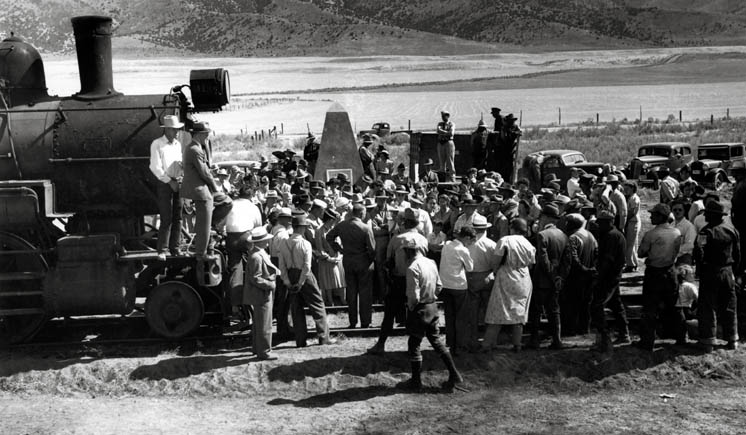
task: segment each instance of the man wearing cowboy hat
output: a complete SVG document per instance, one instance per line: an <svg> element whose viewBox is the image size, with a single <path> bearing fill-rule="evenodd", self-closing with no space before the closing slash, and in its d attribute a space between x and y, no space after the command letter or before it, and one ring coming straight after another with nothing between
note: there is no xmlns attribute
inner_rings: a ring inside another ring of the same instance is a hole
<svg viewBox="0 0 746 435"><path fill-rule="evenodd" d="M421 177L421 182L425 183L430 186L436 185L440 182L437 173L433 171L433 167L434 163L432 159L428 158L422 165L424 170Z"/></svg>
<svg viewBox="0 0 746 435"><path fill-rule="evenodd" d="M699 233L695 245L695 256L700 282L698 315L699 333L699 340L705 351L709 352L713 350L716 336L716 320L721 326L724 339L728 342L727 349L736 350L738 338L737 303L736 293L737 287L735 276L742 276L743 270L740 248L739 234L731 224L723 220L726 213L722 204L713 200L706 205L704 214L707 224Z"/></svg>
<svg viewBox="0 0 746 435"><path fill-rule="evenodd" d="M446 174L447 181L453 181L452 177L455 176L455 145L454 141L455 125L450 119L450 113L446 111L441 111L441 117L442 121L438 123L436 130L438 137L438 146L437 148L439 161L441 168Z"/></svg>
<svg viewBox="0 0 746 435"><path fill-rule="evenodd" d="M247 259L244 274L243 297L242 303L251 305L253 309L252 346L257 359L262 360L271 360L276 358L270 356L272 340L272 328L273 294L275 290L277 276L280 271L271 261L266 249L273 236L267 233L266 227L259 226L251 230L250 242L252 246Z"/></svg>
<svg viewBox="0 0 746 435"><path fill-rule="evenodd" d="M491 110L491 115L495 118L494 125L494 129L493 131L497 133L501 132L503 127L503 117L500 113L501 109L497 107L492 107Z"/></svg>
<svg viewBox="0 0 746 435"><path fill-rule="evenodd" d="M408 185L409 181L407 176L405 174L406 167L404 163L400 163L396 168L396 173L391 176L391 180L398 186L403 185Z"/></svg>
<svg viewBox="0 0 746 435"><path fill-rule="evenodd" d="M478 169L485 169L487 153L487 140L489 132L483 119L480 119L476 130L471 135L471 141L472 165Z"/></svg>
<svg viewBox="0 0 746 435"><path fill-rule="evenodd" d="M296 347L306 347L307 330L304 304L308 306L315 323L319 344L326 345L334 343L329 337L329 333L325 308L322 294L311 268L312 260L312 244L303 236L309 224L305 215L297 215L292 218L292 234L280 248L278 257L282 280L288 290L293 321Z"/></svg>
<svg viewBox="0 0 746 435"><path fill-rule="evenodd" d="M283 172L287 173L291 171L297 170L297 163L294 159L296 152L288 148L284 153L287 159L284 163L282 168Z"/></svg>
<svg viewBox="0 0 746 435"><path fill-rule="evenodd" d="M194 204L196 217L195 226L196 235L194 241L195 254L198 259L202 259L206 256L212 219L213 203L213 195L221 191L211 172L206 150L208 137L211 131L208 122L195 122L191 129L192 141L184 151L182 160L183 164L184 176L180 192L182 197L191 199Z"/></svg>
<svg viewBox="0 0 746 435"><path fill-rule="evenodd" d="M150 153L150 169L157 179L156 191L160 221L158 232L157 249L159 260L165 261L167 248L172 255L178 255L180 240L181 228L182 202L179 195L179 184L183 176L182 163L182 148L177 136L180 129L184 126L175 115L164 115L162 126L164 135L151 142Z"/></svg>
<svg viewBox="0 0 746 435"><path fill-rule="evenodd" d="M613 203L616 211L614 219L614 225L619 231L623 233L626 226L628 212L627 207L627 200L619 186L620 186L620 178L616 175L612 174L606 177L606 181L609 186L608 195L610 202Z"/></svg>
<svg viewBox="0 0 746 435"><path fill-rule="evenodd" d="M365 138L359 148L359 154L361 161L363 169L365 175L367 175L371 178L375 178L375 171L373 167L374 156L372 152L369 148L374 142L369 138Z"/></svg>
<svg viewBox="0 0 746 435"><path fill-rule="evenodd" d="M472 226L472 222L475 216L483 216L477 212L480 203L472 197L472 195L467 193L462 196L461 205L464 212L456 220L453 227L453 233L455 234L459 232L462 227Z"/></svg>
<svg viewBox="0 0 746 435"><path fill-rule="evenodd" d="M475 216L471 225L476 234L475 242L467 247L473 262L472 270L466 272L468 290L463 308L467 321L467 335L472 336L472 342L466 344L468 350L475 351L479 350L478 333L479 320L483 322L494 281L493 269L496 265L493 260L496 248L496 242L487 237L487 230L492 226L484 216Z"/></svg>

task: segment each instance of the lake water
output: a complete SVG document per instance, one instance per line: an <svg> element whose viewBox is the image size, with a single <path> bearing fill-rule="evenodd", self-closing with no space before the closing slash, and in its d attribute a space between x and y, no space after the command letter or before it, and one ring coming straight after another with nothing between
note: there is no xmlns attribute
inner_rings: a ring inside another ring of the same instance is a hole
<svg viewBox="0 0 746 435"><path fill-rule="evenodd" d="M129 94L166 94L173 85L187 83L190 69L224 67L230 71L232 90L238 109L214 114L200 114L200 118L210 121L216 131L224 133L253 132L283 126L285 133L304 133L307 123L316 134L321 132L326 111L335 100L347 109L356 130L369 127L373 122L388 121L395 128L411 127L416 130L430 130L435 127L441 110L449 110L458 128L467 129L475 127L482 113L489 122L489 107L498 106L506 113L522 114L522 125L558 123L558 108L562 108L562 123L582 122L599 114L601 121L639 118L641 105L643 118L664 118L681 110L686 120L723 116L729 107L731 116L746 116L746 82L625 86L575 87L517 90L412 92L381 91L363 93L353 91L292 94L293 91L403 83L415 83L463 79L512 76L538 72L585 68L614 68L662 63L679 54L698 53L746 52L746 46L662 49L566 52L538 54L496 54L461 56L325 58L229 58L148 59L126 60L114 59L114 82L116 90ZM77 66L74 60L45 61L48 86L51 94L70 95L79 89ZM240 103L250 99L273 99L270 103L246 109ZM268 95L274 92L284 92L280 95Z"/></svg>

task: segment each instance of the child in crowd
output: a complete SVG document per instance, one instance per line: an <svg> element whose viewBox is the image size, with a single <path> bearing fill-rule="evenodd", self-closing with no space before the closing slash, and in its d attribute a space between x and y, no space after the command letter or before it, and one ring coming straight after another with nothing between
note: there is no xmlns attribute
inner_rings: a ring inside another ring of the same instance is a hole
<svg viewBox="0 0 746 435"><path fill-rule="evenodd" d="M681 311L682 315L680 317L685 323L682 327L690 330L690 338L692 338L692 332L697 330L696 324L693 328L686 328L686 319L696 319L696 310L693 309L693 304L698 300L698 287L694 282L695 276L694 269L691 265L683 264L677 267L678 297L676 304L676 308Z"/></svg>

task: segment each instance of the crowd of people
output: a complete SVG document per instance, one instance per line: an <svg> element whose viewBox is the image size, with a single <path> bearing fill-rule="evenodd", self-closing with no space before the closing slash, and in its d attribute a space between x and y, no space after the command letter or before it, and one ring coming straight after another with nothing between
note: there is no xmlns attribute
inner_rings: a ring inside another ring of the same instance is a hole
<svg viewBox="0 0 746 435"><path fill-rule="evenodd" d="M158 187L161 218L157 249L162 258L177 248L178 237L171 228L178 226L181 198L190 198L195 205L196 256L207 255L209 227L225 235L233 305L253 307L253 348L259 359L270 359L273 317L281 337L294 337L297 347L307 346L304 306L310 307L320 345L331 343L324 306L347 304L350 329L372 327L372 304L383 301L384 315L377 342L368 352L382 355L395 323L407 324L412 372L411 386L418 387L421 364L420 340L427 337L448 367L452 386L462 380L452 360L454 355L493 350L501 329L509 329L513 350L542 347L541 316L548 318L551 350L566 347L563 337L596 332L594 351L611 352L615 344L630 343L629 327L620 293L621 277L637 269L639 259L644 259L643 307L638 346L652 351L657 336L675 339L678 345L687 344L687 319L698 319L698 342L708 351L715 345L717 322L729 349L736 348L739 335L736 292L743 270L738 225L746 203L746 167L733 168L736 183L730 217L716 192L708 192L689 177L679 181L662 172L660 202L643 214L636 183L612 173L602 177L575 171L565 185L550 177L534 190L526 178L512 184L499 173L473 168L456 183L440 183L432 160L425 161L421 174L407 174L404 164L394 165L381 145L359 180L350 180L344 173L326 181L312 177L307 160L296 158L293 150L275 152L276 162L264 159L246 168L235 167L212 174L203 135L210 127L198 122L192 130L192 141L182 154L174 133L181 126L177 119L164 120L164 137L153 142L151 168L163 185ZM439 341L437 300L442 301L445 320L445 345ZM649 218L652 228L641 235L642 223ZM614 314L613 326L607 322L606 309ZM524 324L530 338L522 342ZM453 162L447 159L443 166L447 172Z"/></svg>

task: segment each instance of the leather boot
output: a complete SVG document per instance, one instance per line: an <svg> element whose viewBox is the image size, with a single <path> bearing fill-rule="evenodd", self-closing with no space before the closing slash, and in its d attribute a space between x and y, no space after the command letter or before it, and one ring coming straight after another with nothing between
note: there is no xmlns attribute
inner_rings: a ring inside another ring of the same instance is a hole
<svg viewBox="0 0 746 435"><path fill-rule="evenodd" d="M445 382L444 387L449 387L451 388L455 385L463 382L463 378L456 368L451 353L447 352L443 354L442 353L441 357L447 368L449 372L449 379Z"/></svg>
<svg viewBox="0 0 746 435"><path fill-rule="evenodd" d="M410 390L420 390L422 387L421 377L422 361L410 361L412 374L410 379L401 384L400 384L402 388Z"/></svg>

